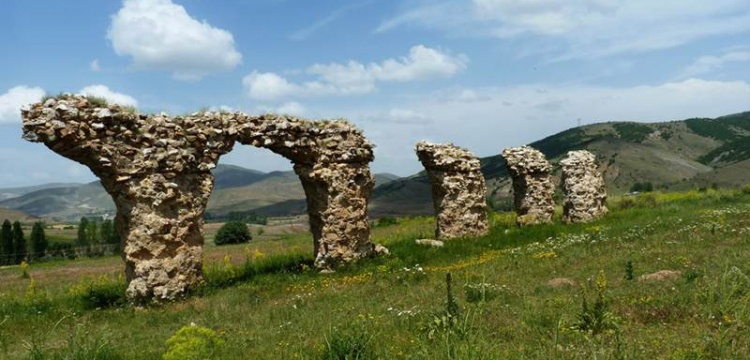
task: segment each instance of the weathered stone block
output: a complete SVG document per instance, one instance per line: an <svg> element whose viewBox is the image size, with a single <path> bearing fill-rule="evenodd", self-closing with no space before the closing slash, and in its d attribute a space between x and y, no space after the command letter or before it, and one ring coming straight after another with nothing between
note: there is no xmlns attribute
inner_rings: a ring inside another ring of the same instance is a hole
<svg viewBox="0 0 750 360"><path fill-rule="evenodd" d="M432 186L433 202L436 214L436 228L435 235L437 239L447 239L471 236L481 236L487 234L489 228L487 219L486 192L486 187L479 160L469 151L451 144L432 144L421 142L416 145L416 153L427 172Z"/></svg>
<svg viewBox="0 0 750 360"><path fill-rule="evenodd" d="M507 168L513 184L514 206L517 216L517 222L518 226L524 226L551 222L554 211L554 185L551 179L551 165L540 151L527 146L505 148L501 155L505 158Z"/></svg>
<svg viewBox="0 0 750 360"><path fill-rule="evenodd" d="M563 204L563 221L568 223L589 222L604 216L608 211L606 204L607 195L604 180L597 168L596 159L593 154L585 150L568 152L567 157L560 162L562 166L562 185L565 198Z"/></svg>

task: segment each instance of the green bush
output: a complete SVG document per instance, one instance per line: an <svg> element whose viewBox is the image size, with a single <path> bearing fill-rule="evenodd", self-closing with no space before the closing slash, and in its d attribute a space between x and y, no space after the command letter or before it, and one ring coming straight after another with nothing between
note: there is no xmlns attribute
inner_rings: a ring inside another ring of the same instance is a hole
<svg viewBox="0 0 750 360"><path fill-rule="evenodd" d="M163 355L163 360L188 360L192 359L199 360L216 358L217 353L224 343L224 342L214 330L207 328L198 326L191 324L180 329L171 337L165 342L169 349Z"/></svg>
<svg viewBox="0 0 750 360"><path fill-rule="evenodd" d="M245 243L252 239L252 237L246 224L240 221L229 221L222 226L218 231L215 237L214 241L216 245L235 244Z"/></svg>

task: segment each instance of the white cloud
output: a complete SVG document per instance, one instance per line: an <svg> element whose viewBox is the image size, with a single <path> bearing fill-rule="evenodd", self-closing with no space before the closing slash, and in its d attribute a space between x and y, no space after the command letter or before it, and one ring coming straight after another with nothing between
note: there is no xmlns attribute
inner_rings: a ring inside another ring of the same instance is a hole
<svg viewBox="0 0 750 360"><path fill-rule="evenodd" d="M362 64L356 61L350 61L344 64L335 63L327 64L315 64L307 68L306 74L315 75L317 80L299 84L291 82L281 76L274 73L259 73L255 71L243 79L243 83L247 90L249 97L260 100L270 100L297 97L362 94L374 91L378 82L404 82L422 80L439 77L450 77L464 70L468 62L468 58L462 54L454 56L449 53L421 45L417 45L411 48L408 56L395 59L387 59L379 63Z"/></svg>
<svg viewBox="0 0 750 360"><path fill-rule="evenodd" d="M101 68L99 64L98 59L94 59L89 65L90 65L90 69L94 72L98 72L101 71Z"/></svg>
<svg viewBox="0 0 750 360"><path fill-rule="evenodd" d="M728 51L718 56L704 56L699 58L694 62L683 70L679 78L687 78L703 74L714 72L719 70L729 63L744 62L750 62L750 48L737 48Z"/></svg>
<svg viewBox="0 0 750 360"><path fill-rule="evenodd" d="M376 31L387 31L401 26L412 25L438 29L461 35L467 34L503 38L523 38L526 43L533 42L536 48L552 47L559 54L557 59L606 56L623 53L636 53L676 47L697 40L713 36L738 34L750 31L750 3L744 0L663 0L659 1L645 0L526 0L522 1L506 0L444 0L436 2L419 2L417 6L405 10L380 24Z"/></svg>
<svg viewBox="0 0 750 360"><path fill-rule="evenodd" d="M291 101L292 102L287 102L283 104L276 109L276 113L297 116L303 116L307 111L305 107L301 104L297 102Z"/></svg>
<svg viewBox="0 0 750 360"><path fill-rule="evenodd" d="M130 106L137 107L138 103L136 99L128 95L110 90L107 86L103 85L93 85L82 88L79 92L80 94L90 96L100 97L105 99L109 102L125 106Z"/></svg>
<svg viewBox="0 0 750 360"><path fill-rule="evenodd" d="M298 85L291 83L284 78L274 73L261 73L254 71L249 75L245 76L242 81L247 91L249 97L258 100L271 100L281 98L296 96L304 92L304 88Z"/></svg>
<svg viewBox="0 0 750 360"><path fill-rule="evenodd" d="M388 59L379 64L373 63L366 65L353 61L343 64L330 64L324 65L316 64L307 69L308 73L318 75L326 82L339 86L350 86L361 87L376 81L388 81L401 82L419 80L437 77L449 77L465 69L468 60L465 55L452 56L447 53L420 45L411 48L408 56L397 59Z"/></svg>
<svg viewBox="0 0 750 360"><path fill-rule="evenodd" d="M11 88L0 96L0 124L7 123L20 123L21 121L20 111L21 107L38 101L45 95L45 91L41 88L37 87L30 87L22 85Z"/></svg>
<svg viewBox="0 0 750 360"><path fill-rule="evenodd" d="M302 104L298 102L294 101L290 101L277 105L258 105L253 108L251 112L258 113L270 113L286 115L297 116L307 116L309 113L307 108Z"/></svg>
<svg viewBox="0 0 750 360"><path fill-rule="evenodd" d="M388 113L381 121L386 122L406 124L428 124L432 121L424 114L410 109L396 108L392 108Z"/></svg>
<svg viewBox="0 0 750 360"><path fill-rule="evenodd" d="M175 4L170 0L125 0L122 7L117 14L113 16L107 36L119 56L132 56L134 67L138 69L154 69L171 71L175 78L181 80L198 80L209 74L233 69L241 62L242 56L235 48L233 36L230 32L212 26L205 21L199 21L189 15L183 6Z"/></svg>

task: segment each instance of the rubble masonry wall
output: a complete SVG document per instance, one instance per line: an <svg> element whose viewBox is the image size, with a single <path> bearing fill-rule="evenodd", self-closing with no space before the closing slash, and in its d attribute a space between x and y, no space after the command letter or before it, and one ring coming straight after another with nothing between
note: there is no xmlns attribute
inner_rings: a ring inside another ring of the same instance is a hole
<svg viewBox="0 0 750 360"><path fill-rule="evenodd" d="M562 185L564 196L562 221L569 223L588 222L601 218L607 213L606 200L607 196L604 179L598 170L595 156L587 150L567 152L567 157L559 162L562 166Z"/></svg>
<svg viewBox="0 0 750 360"><path fill-rule="evenodd" d="M416 145L416 153L428 174L432 188L433 202L436 214L436 238L441 240L461 237L486 235L489 229L487 218L486 193L486 187L479 160L468 150L449 144L432 144L421 142Z"/></svg>
<svg viewBox="0 0 750 360"><path fill-rule="evenodd" d="M554 185L551 178L551 165L540 151L527 146L505 148L501 154L506 160L506 165L513 184L514 206L517 216L516 222L520 226L524 226L552 222L552 217L554 213Z"/></svg>

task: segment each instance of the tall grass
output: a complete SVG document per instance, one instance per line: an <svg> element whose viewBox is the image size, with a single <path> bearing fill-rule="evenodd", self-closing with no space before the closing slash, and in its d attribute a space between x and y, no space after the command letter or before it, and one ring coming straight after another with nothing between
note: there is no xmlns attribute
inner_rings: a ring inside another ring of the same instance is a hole
<svg viewBox="0 0 750 360"><path fill-rule="evenodd" d="M25 286L9 288L0 283L0 359L63 358L157 359L170 350L166 340L192 322L211 330L223 342L217 358L306 358L472 359L523 358L529 359L654 358L683 359L718 358L750 358L746 332L750 319L750 193L706 190L677 194L656 194L622 207L615 201L608 217L591 224L564 225L557 223L526 228L515 228L512 214L492 214L492 230L488 236L447 241L443 248L427 248L414 244L416 238L431 236L434 224L431 218L398 219L398 224L373 229L373 240L389 247L392 256L365 260L327 275L312 270L312 255L297 252L269 254L266 247L278 249L280 243L257 244L257 250L209 264L204 269L205 283L187 298L168 304L135 308L121 300L125 282L116 276L69 280L61 270L79 262L62 262L29 268L30 279L20 279L17 269L0 269L0 276L12 270L12 280ZM637 278L661 270L679 271L678 277L650 281ZM61 292L48 289L50 276L70 289ZM597 286L597 273L608 273L606 286ZM450 296L446 297L445 273L452 273ZM460 310L444 321L448 304ZM627 262L631 262L631 281L624 276ZM107 265L107 261L84 262L94 267ZM616 332L606 321L617 317ZM579 288L590 289L584 298Z"/></svg>

